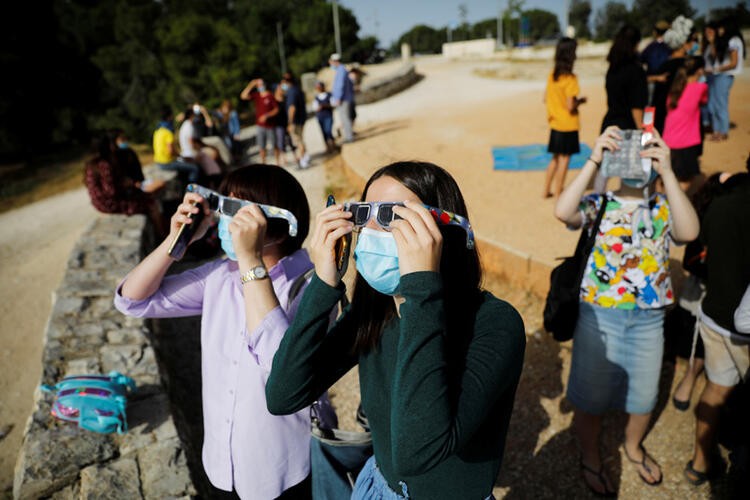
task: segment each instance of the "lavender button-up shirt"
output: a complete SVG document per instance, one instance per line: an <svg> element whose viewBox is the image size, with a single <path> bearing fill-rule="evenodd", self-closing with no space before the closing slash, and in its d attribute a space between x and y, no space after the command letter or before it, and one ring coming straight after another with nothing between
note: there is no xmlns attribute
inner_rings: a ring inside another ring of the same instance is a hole
<svg viewBox="0 0 750 500"><path fill-rule="evenodd" d="M267 410L265 388L274 355L297 307L302 293L289 305L289 291L294 280L312 267L306 251L300 250L282 260L268 271L280 305L266 315L261 324L252 332L247 332L244 299L237 263L226 259L217 260L180 274L164 277L159 290L145 300L135 301L122 297L119 286L114 301L117 309L130 316L157 318L202 315L201 330L204 431L203 462L206 473L213 485L228 492L234 488L242 499L266 500L278 497L283 491L300 482L309 474L309 452L310 420L308 408L287 416L273 416Z"/></svg>

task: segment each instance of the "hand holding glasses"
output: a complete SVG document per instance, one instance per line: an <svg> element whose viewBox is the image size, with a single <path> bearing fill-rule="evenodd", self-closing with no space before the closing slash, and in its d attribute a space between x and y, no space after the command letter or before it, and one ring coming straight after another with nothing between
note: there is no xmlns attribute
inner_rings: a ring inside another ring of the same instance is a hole
<svg viewBox="0 0 750 500"><path fill-rule="evenodd" d="M288 210L277 207L224 196L212 190L196 184L189 184L186 191L198 194L203 198L209 209L223 215L234 216L243 206L253 204L259 207L267 218L275 218L287 220L289 226L288 233L291 237L296 236L298 231L298 222L295 216ZM190 224L183 224L180 228L178 233L172 242L167 252L174 259L181 259L203 217L203 210L200 204L196 204L199 208L198 214L189 214L194 221Z"/></svg>
<svg viewBox="0 0 750 500"><path fill-rule="evenodd" d="M244 206L249 205L255 205L259 207L267 218L274 218L283 219L288 222L288 234L292 237L296 236L298 231L298 222L295 216L289 211L285 209L277 207L229 197L220 194L212 190L196 184L188 184L187 190L201 195L206 201L210 209L220 214L232 217Z"/></svg>
<svg viewBox="0 0 750 500"><path fill-rule="evenodd" d="M366 226L369 221L373 220L382 228L386 230L390 230L390 223L395 220L402 218L393 211L394 206L405 206L404 202L351 202L343 204L343 209L352 213L352 221L355 228L360 228ZM470 222L464 217L457 214L427 205L423 205L430 213L438 225L451 225L458 226L464 229L467 234L466 241L466 249L473 249L475 245L474 234Z"/></svg>

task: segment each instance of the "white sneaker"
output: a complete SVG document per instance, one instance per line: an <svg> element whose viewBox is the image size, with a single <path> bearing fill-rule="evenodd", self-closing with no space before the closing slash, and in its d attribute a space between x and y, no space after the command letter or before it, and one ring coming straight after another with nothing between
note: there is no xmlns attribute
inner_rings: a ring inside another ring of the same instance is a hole
<svg viewBox="0 0 750 500"><path fill-rule="evenodd" d="M310 161L309 156L305 155L300 161L300 168L305 169L309 167L310 165Z"/></svg>

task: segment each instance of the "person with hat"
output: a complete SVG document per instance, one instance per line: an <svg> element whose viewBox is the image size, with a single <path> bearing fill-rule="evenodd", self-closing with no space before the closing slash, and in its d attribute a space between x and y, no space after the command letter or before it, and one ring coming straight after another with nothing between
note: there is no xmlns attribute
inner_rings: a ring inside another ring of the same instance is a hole
<svg viewBox="0 0 750 500"><path fill-rule="evenodd" d="M351 115L351 111L354 104L354 86L345 67L341 62L341 57L339 53L335 53L330 56L329 61L330 68L334 71L334 77L332 89L332 104L336 109L339 120L343 129L344 142L353 142L353 125Z"/></svg>

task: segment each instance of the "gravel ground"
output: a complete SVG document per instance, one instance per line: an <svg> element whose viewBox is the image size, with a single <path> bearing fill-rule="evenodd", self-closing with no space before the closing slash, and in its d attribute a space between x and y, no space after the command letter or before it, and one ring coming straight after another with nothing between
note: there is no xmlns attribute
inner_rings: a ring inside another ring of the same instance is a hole
<svg viewBox="0 0 750 500"><path fill-rule="evenodd" d="M507 439L504 462L494 489L495 498L592 498L580 477L577 446L572 429L573 408L563 396L570 366L571 342L559 343L542 330L543 300L528 292L511 286L493 276L485 276L484 286L492 293L515 306L523 317L527 333L526 358ZM654 412L653 427L643 444L661 465L664 476L663 484L656 487L646 486L640 479L635 468L626 459L621 446L626 418L622 413L610 413L603 419L602 448L606 469L618 489L620 498L680 498L684 499L721 498L740 498L739 493L746 490L742 471L737 470L722 479L696 488L683 479L682 471L692 452L694 425L693 411L681 413L668 404L669 398L686 363L681 359L677 364L665 360L660 383L660 399ZM329 394L339 416L341 429L359 430L354 417L359 401L358 373L354 368L330 389ZM346 183L339 156L326 161L327 186L354 196L353 188ZM693 391L693 404L697 401L703 385L702 380ZM722 455L728 460L728 451L722 447Z"/></svg>

